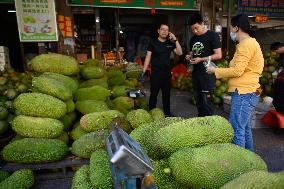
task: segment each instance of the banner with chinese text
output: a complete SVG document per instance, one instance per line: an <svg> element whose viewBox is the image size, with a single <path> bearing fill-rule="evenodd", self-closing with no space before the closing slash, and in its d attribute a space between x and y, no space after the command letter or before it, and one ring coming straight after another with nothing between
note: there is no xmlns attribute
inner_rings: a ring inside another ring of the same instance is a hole
<svg viewBox="0 0 284 189"><path fill-rule="evenodd" d="M65 37L73 37L72 21L71 17L66 16L62 15L58 15L57 20L59 28L64 38Z"/></svg>
<svg viewBox="0 0 284 189"><path fill-rule="evenodd" d="M21 42L35 42L54 41L58 41L57 28L55 8L54 0L16 0L15 2L19 34Z"/></svg>
<svg viewBox="0 0 284 189"><path fill-rule="evenodd" d="M238 4L239 8L239 12L240 12L249 16L254 16L257 14L262 14L266 15L270 17L284 17L284 0L239 0Z"/></svg>

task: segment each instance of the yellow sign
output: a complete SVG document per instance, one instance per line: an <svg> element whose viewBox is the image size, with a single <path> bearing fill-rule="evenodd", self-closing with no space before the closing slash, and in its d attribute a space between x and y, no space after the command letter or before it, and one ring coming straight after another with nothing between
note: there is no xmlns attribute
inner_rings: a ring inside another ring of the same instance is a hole
<svg viewBox="0 0 284 189"><path fill-rule="evenodd" d="M54 41L58 41L57 28L55 8L54 0L15 0L18 27L20 40L22 42L35 42Z"/></svg>
<svg viewBox="0 0 284 189"><path fill-rule="evenodd" d="M258 22L263 23L268 21L268 16L264 15L257 14L255 18L255 22Z"/></svg>

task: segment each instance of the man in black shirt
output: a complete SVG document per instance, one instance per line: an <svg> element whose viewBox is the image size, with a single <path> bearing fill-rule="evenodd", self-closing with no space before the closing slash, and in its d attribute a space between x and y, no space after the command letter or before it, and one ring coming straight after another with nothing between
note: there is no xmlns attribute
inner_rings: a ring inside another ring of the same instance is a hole
<svg viewBox="0 0 284 189"><path fill-rule="evenodd" d="M166 116L172 116L170 109L170 97L171 81L170 58L171 52L174 51L178 55L182 55L182 50L180 45L176 37L173 33L169 32L169 26L165 24L161 24L158 30L158 38L151 41L148 47L146 56L144 64L143 73L145 73L150 63L151 63L150 90L149 108L150 110L156 107L157 99L158 94L160 89L162 90L163 109Z"/></svg>
<svg viewBox="0 0 284 189"><path fill-rule="evenodd" d="M217 60L222 58L221 46L221 42L219 36L214 32L206 29L204 26L203 20L200 14L192 15L191 21L190 19L189 24L191 27L192 32L194 35L190 41L190 52L186 55L186 59L193 65L192 79L194 88L195 97L197 105L198 113L198 117L208 116L213 115L213 111L212 96L215 85L216 79L214 75L206 73L205 63L210 60L212 61Z"/></svg>

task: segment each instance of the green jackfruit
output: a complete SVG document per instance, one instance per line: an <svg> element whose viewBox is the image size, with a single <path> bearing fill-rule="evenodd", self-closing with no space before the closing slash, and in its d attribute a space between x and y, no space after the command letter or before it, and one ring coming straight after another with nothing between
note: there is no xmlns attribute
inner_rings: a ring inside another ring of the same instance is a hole
<svg viewBox="0 0 284 189"><path fill-rule="evenodd" d="M64 159L68 152L68 147L61 141L56 139L34 138L24 138L24 139L14 141L14 142L10 143L4 147L2 151L3 159L8 162L23 163L41 163L58 161Z"/></svg>
<svg viewBox="0 0 284 189"><path fill-rule="evenodd" d="M165 118L164 112L159 108L155 108L149 111L149 112L153 119L154 120L161 120Z"/></svg>
<svg viewBox="0 0 284 189"><path fill-rule="evenodd" d="M103 149L100 149L92 153L90 160L90 179L93 186L97 189L112 189L113 187L112 182L112 178L111 174L109 161L107 152Z"/></svg>
<svg viewBox="0 0 284 189"><path fill-rule="evenodd" d="M56 98L49 95L38 93L22 93L15 99L13 104L16 110L21 114L29 116L42 117L47 117L57 119L64 115L67 111L66 104L62 101Z"/></svg>
<svg viewBox="0 0 284 189"><path fill-rule="evenodd" d="M69 142L69 136L67 132L63 131L60 136L55 139L57 139L65 143L66 144L70 143Z"/></svg>
<svg viewBox="0 0 284 189"><path fill-rule="evenodd" d="M18 134L25 137L36 138L55 138L61 135L64 127L62 123L58 120L50 118L31 117L29 116L20 115L16 117L15 117L12 123L12 129Z"/></svg>
<svg viewBox="0 0 284 189"><path fill-rule="evenodd" d="M6 171L2 170L0 170L0 183L4 180L10 176L10 173Z"/></svg>
<svg viewBox="0 0 284 189"><path fill-rule="evenodd" d="M95 112L107 111L111 109L108 108L108 106L104 101L92 100L85 100L81 101L77 101L76 104L76 108L79 112L83 114L87 114Z"/></svg>
<svg viewBox="0 0 284 189"><path fill-rule="evenodd" d="M120 70L116 68L112 68L107 72L108 84L111 87L118 85L122 85L125 81L126 77L121 70Z"/></svg>
<svg viewBox="0 0 284 189"><path fill-rule="evenodd" d="M122 86L114 86L112 90L112 98L115 98L121 96L127 96L127 90L134 89L128 86L120 85Z"/></svg>
<svg viewBox="0 0 284 189"><path fill-rule="evenodd" d="M189 188L196 189L194 188L203 189L219 188L228 182L234 179L247 172L257 170L263 170L267 171L267 167L264 161L256 154L250 151L236 145L229 143L222 144L212 144L198 148L183 148L179 150L170 156L169 161L172 172L175 178L179 183L183 184Z"/></svg>
<svg viewBox="0 0 284 189"><path fill-rule="evenodd" d="M250 171L250 172L242 174L242 175L227 183L223 186L222 185L221 189L283 189L284 187L284 171L283 171L276 173L271 173L264 171Z"/></svg>
<svg viewBox="0 0 284 189"><path fill-rule="evenodd" d="M105 88L108 89L107 77L102 77L104 78L96 79L89 79L91 80L83 81L81 84L80 82L79 88L86 88L94 86L100 86Z"/></svg>
<svg viewBox="0 0 284 189"><path fill-rule="evenodd" d="M80 125L85 131L90 132L99 130L104 129L108 129L110 126L110 124L114 118L119 117L123 117L124 115L120 112L116 110L110 110L108 111L96 112L84 115L80 120Z"/></svg>
<svg viewBox="0 0 284 189"><path fill-rule="evenodd" d="M41 93L42 93L53 96L60 99L64 101L68 100L72 98L72 91L70 90L61 82L52 78L46 77L35 77L32 79L32 83L33 87L34 88Z"/></svg>
<svg viewBox="0 0 284 189"><path fill-rule="evenodd" d="M111 95L111 91L103 87L99 86L92 86L94 87L82 88L78 89L76 93L75 94L75 99L76 101L91 100L97 100L106 101Z"/></svg>
<svg viewBox="0 0 284 189"><path fill-rule="evenodd" d="M169 127L161 128L155 135L155 144L160 148L162 152L166 157L170 155L181 148L186 147L198 147L203 146L208 144L221 143L228 143L232 141L233 137L233 129L231 125L225 118L218 116L209 116L205 117L201 117L188 119L175 123L172 123Z"/></svg>
<svg viewBox="0 0 284 189"><path fill-rule="evenodd" d="M136 101L136 107L140 109L143 109L147 111L149 110L148 103L147 99L142 97L143 98L138 98Z"/></svg>
<svg viewBox="0 0 284 189"><path fill-rule="evenodd" d="M176 117L167 117L167 118L160 120L159 120L144 124L137 128L133 130L130 134L130 135L135 141L141 145L144 150L151 159L161 159L163 158L161 151L157 145L155 145L155 135L159 130L159 129L167 126L173 123L183 120L182 118Z"/></svg>
<svg viewBox="0 0 284 189"><path fill-rule="evenodd" d="M78 139L82 136L88 133L89 132L87 132L82 128L79 126L78 126L74 128L73 128L71 132L70 131L70 136L73 141L74 139L74 141ZM80 125L80 123L78 124Z"/></svg>
<svg viewBox="0 0 284 189"><path fill-rule="evenodd" d="M122 113L126 114L134 108L134 101L133 99L129 97L120 96L116 98L112 101L112 109L120 111Z"/></svg>
<svg viewBox="0 0 284 189"><path fill-rule="evenodd" d="M103 67L103 65L100 61L99 59L87 59L87 60L83 62L83 66L92 66Z"/></svg>
<svg viewBox="0 0 284 189"><path fill-rule="evenodd" d="M84 79L88 80L89 79L98 79L103 77L105 73L105 70L103 68L94 66L85 66L80 69L80 73Z"/></svg>
<svg viewBox="0 0 284 189"><path fill-rule="evenodd" d="M139 78L140 74L141 76L142 70L130 70L132 71L128 71L125 73L127 78L137 78L135 79Z"/></svg>
<svg viewBox="0 0 284 189"><path fill-rule="evenodd" d="M44 77L48 77L56 80L59 81L65 85L63 86L65 86L72 91L72 95L73 94L77 91L78 87L78 82L72 78L71 77L56 73L48 72L46 72L39 76Z"/></svg>
<svg viewBox="0 0 284 189"><path fill-rule="evenodd" d="M128 113L126 117L129 122L131 123L132 127L133 128L137 128L142 125L146 123L149 123L153 121L153 120L150 114L145 110L141 109L136 109L138 110L133 110Z"/></svg>
<svg viewBox="0 0 284 189"><path fill-rule="evenodd" d="M90 166L88 165L83 165L74 175L72 182L72 184L71 189L93 189L93 187L90 180Z"/></svg>
<svg viewBox="0 0 284 189"><path fill-rule="evenodd" d="M33 70L37 72L52 72L61 74L66 75L71 75L76 74L79 72L79 68L77 63L75 59L73 57L59 54L53 53L49 54L42 54L37 56L30 61L31 65Z"/></svg>
<svg viewBox="0 0 284 189"><path fill-rule="evenodd" d="M32 170L26 169L22 169L17 171L16 171L10 176L6 179L4 181L0 182L0 189L29 189L33 187L35 181L34 176Z"/></svg>
<svg viewBox="0 0 284 189"><path fill-rule="evenodd" d="M62 123L64 126L64 131L68 131L72 129L73 124L72 117L69 115L67 114L58 119L62 122Z"/></svg>
<svg viewBox="0 0 284 189"><path fill-rule="evenodd" d="M122 129L127 133L129 133L133 130L131 125L129 121L124 117L117 117L113 119L111 125L117 124L118 127Z"/></svg>
<svg viewBox="0 0 284 189"><path fill-rule="evenodd" d="M73 142L71 152L75 155L82 158L90 158L92 153L97 150L100 149L105 148L105 140L108 136L108 131L104 130L99 130L101 131L92 132L85 135L84 135L78 139Z"/></svg>
<svg viewBox="0 0 284 189"><path fill-rule="evenodd" d="M67 113L73 112L75 109L75 104L73 100L71 99L69 100L68 100L64 103L66 103L67 110Z"/></svg>
<svg viewBox="0 0 284 189"><path fill-rule="evenodd" d="M125 80L123 84L123 85L128 86L134 88L138 86L138 80L134 78L129 78Z"/></svg>

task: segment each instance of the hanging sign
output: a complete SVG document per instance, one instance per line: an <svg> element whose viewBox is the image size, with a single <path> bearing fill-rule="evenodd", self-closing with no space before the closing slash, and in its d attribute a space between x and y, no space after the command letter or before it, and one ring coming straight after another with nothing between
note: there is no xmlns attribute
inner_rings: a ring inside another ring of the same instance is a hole
<svg viewBox="0 0 284 189"><path fill-rule="evenodd" d="M65 37L73 37L72 21L71 17L60 15L58 15L57 20L59 28L63 36L63 37L67 38Z"/></svg>
<svg viewBox="0 0 284 189"><path fill-rule="evenodd" d="M105 7L111 7L128 8L153 9L151 8L160 9L171 9L176 10L174 9L181 10L199 10L200 6L201 0L69 0L69 4L72 5L77 6L75 5L84 6Z"/></svg>
<svg viewBox="0 0 284 189"><path fill-rule="evenodd" d="M21 42L31 42L52 41L58 41L57 28L55 8L54 0L16 0L15 2L19 34Z"/></svg>
<svg viewBox="0 0 284 189"><path fill-rule="evenodd" d="M238 3L239 8L239 12L245 14L249 16L254 16L257 14L263 14L269 17L284 17L284 0L239 0Z"/></svg>

